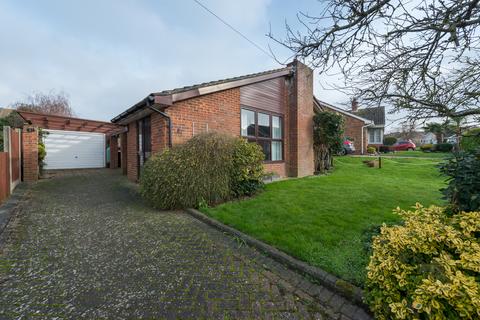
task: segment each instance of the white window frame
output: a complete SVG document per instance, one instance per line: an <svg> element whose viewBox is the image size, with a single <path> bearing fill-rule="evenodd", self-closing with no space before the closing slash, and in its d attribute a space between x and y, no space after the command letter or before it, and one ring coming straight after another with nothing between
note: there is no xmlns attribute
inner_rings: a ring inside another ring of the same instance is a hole
<svg viewBox="0 0 480 320"><path fill-rule="evenodd" d="M368 128L368 143L371 144L382 144L383 142L383 128ZM380 139L379 141L375 140L375 135L376 137L375 131L377 131L377 129L380 133ZM372 141L370 135L371 131L373 131L374 141Z"/></svg>

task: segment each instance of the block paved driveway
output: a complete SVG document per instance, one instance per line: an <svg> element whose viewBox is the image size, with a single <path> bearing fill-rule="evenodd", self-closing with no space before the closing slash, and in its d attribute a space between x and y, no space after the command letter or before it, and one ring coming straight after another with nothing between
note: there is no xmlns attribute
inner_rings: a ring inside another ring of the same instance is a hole
<svg viewBox="0 0 480 320"><path fill-rule="evenodd" d="M160 212L150 208L138 197L135 186L114 170L96 170L40 181L27 192L27 204L8 229L9 239L0 260L0 319L96 319L100 318L117 319L147 318L152 319L271 319L328 319L369 318L357 308L325 288L314 286L302 277L258 253L253 249L182 212Z"/></svg>

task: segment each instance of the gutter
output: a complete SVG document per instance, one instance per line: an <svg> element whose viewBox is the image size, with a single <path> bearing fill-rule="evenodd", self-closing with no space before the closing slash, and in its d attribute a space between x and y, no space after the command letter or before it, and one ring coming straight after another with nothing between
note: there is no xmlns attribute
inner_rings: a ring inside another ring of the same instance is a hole
<svg viewBox="0 0 480 320"><path fill-rule="evenodd" d="M169 148L171 148L173 144L172 141L172 122L170 116L164 112L155 108L156 107L152 106L152 101L156 101L155 100L154 96L151 95L147 97L146 102L146 107L159 114L163 117L167 119L168 125L168 142Z"/></svg>

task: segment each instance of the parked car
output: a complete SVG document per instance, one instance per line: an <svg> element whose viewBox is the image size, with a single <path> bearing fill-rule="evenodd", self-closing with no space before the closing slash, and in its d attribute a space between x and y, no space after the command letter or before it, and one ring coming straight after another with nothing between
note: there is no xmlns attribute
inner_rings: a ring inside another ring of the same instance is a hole
<svg viewBox="0 0 480 320"><path fill-rule="evenodd" d="M411 140L403 140L405 141L400 141L396 143L392 146L389 148L394 151L412 151L416 149L416 147L415 143Z"/></svg>
<svg viewBox="0 0 480 320"><path fill-rule="evenodd" d="M340 153L341 155L352 154L356 151L355 150L354 143L352 141L346 140L343 143L343 148L341 152Z"/></svg>

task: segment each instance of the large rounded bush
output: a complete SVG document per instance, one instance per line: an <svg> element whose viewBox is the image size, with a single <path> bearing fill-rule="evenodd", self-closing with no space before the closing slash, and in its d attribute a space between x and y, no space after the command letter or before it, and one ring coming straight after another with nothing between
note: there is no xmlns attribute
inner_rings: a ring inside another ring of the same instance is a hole
<svg viewBox="0 0 480 320"><path fill-rule="evenodd" d="M414 211L396 211L404 218L404 225L388 227L384 225L379 236L375 237L373 243L373 252L368 268L368 275L366 285L366 298L377 319L480 319L480 212L469 212L451 216L444 208L434 206L426 208L418 204Z"/></svg>
<svg viewBox="0 0 480 320"><path fill-rule="evenodd" d="M222 202L232 198L255 193L262 186L263 170L262 162L264 158L263 152L258 145L249 143L243 139L219 133L206 133L194 137L183 145L176 146L160 154L154 156L148 160L143 169L140 179L140 191L143 197L156 207L163 209L194 207L206 204L210 205Z"/></svg>

